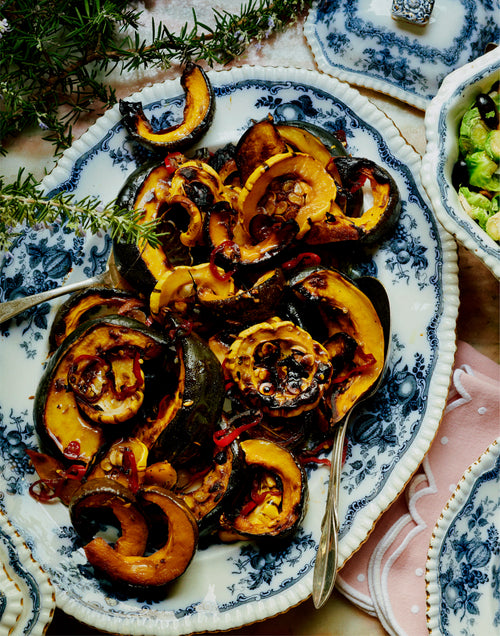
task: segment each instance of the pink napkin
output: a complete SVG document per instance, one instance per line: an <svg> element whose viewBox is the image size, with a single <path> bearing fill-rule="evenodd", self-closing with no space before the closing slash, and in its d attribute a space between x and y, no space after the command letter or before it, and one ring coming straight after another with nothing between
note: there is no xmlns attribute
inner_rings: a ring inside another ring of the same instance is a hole
<svg viewBox="0 0 500 636"><path fill-rule="evenodd" d="M378 618L389 633L399 636L427 636L425 571L428 549L434 527L445 505L465 471L500 434L500 366L478 352L468 344L459 341L457 349L449 396L442 421L429 451L418 470L399 497L381 517L368 540L340 571L337 580L337 588L357 606Z"/></svg>

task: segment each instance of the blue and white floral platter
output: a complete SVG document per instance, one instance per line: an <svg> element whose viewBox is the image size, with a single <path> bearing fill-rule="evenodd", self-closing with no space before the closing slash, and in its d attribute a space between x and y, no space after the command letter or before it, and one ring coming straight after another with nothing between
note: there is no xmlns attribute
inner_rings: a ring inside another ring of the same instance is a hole
<svg viewBox="0 0 500 636"><path fill-rule="evenodd" d="M55 607L55 591L47 575L33 558L31 551L17 532L13 527L4 513L0 511L0 633L11 636L42 636L45 632L52 619Z"/></svg>
<svg viewBox="0 0 500 636"><path fill-rule="evenodd" d="M202 144L212 148L237 140L251 122L272 115L276 121L299 119L314 122L332 131L345 131L350 154L367 157L386 167L399 185L403 210L395 230L382 244L355 258L353 273L377 275L388 288L393 314L392 351L387 379L377 397L367 404L348 433L350 439L341 484L340 564L344 563L364 542L379 516L394 500L420 464L436 432L445 403L455 348L455 325L458 305L456 245L435 220L418 180L419 160L388 118L355 90L324 74L290 68L243 67L209 74L216 96L216 116ZM234 628L276 615L305 600L311 594L313 569L326 495L328 471L323 465L310 470L310 502L302 527L290 543L271 549L249 543L214 545L198 551L186 573L171 585L165 598L153 601L146 593L138 598L127 598L105 581L97 579L87 561L63 505L42 505L29 498L28 487L36 478L24 449L39 447L32 420L32 399L46 362L48 328L60 301L35 308L4 326L1 336L2 358L6 362L0 387L0 475L1 505L52 579L60 608L84 622L111 633L175 635ZM109 236L82 238L55 226L51 231L27 229L9 254L4 255L0 275L1 300L27 294L98 273L105 267L110 245ZM115 197L129 174L149 156L128 139L117 108L111 109L70 148L44 183L47 194L63 191L79 196L99 195L105 203ZM130 98L142 101L151 120L164 126L182 120L184 97L178 81L171 81L150 87Z"/></svg>
<svg viewBox="0 0 500 636"><path fill-rule="evenodd" d="M438 218L445 228L465 247L482 261L499 280L500 278L500 244L492 239L465 211L453 186L451 177L454 166L459 156L458 133L460 122L466 110L470 107L481 92L488 91L500 77L500 47L497 48L450 74L445 80L426 111L425 124L427 143L425 154L422 160L421 179Z"/></svg>
<svg viewBox="0 0 500 636"><path fill-rule="evenodd" d="M500 6L498 0L441 0L435 3L428 24L422 27L391 18L392 0L318 0L310 10L304 29L307 41L321 70L349 83L379 91L424 110L437 91L446 75L483 54L487 44L500 40L500 27L498 21Z"/></svg>
<svg viewBox="0 0 500 636"><path fill-rule="evenodd" d="M426 579L428 598L428 627L431 635L441 636L493 634L500 632L500 438L498 438L466 472L446 506L434 530L428 554Z"/></svg>

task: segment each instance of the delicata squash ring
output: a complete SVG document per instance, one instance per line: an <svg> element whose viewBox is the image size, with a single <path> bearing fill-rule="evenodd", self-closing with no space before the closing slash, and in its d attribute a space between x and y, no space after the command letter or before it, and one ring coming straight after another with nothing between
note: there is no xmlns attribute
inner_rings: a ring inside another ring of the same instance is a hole
<svg viewBox="0 0 500 636"><path fill-rule="evenodd" d="M238 199L240 221L248 234L252 236L251 223L253 217L260 213L278 217L284 220L294 219L299 227L297 239L302 238L314 223L322 220L334 205L337 190L335 182L318 160L308 154L292 152L287 152L272 156L257 167L247 179Z"/></svg>
<svg viewBox="0 0 500 636"><path fill-rule="evenodd" d="M271 416L293 416L310 410L316 407L329 384L331 375L331 366L326 349L312 338L308 333L290 321L284 321L274 316L267 322L258 323L241 332L231 346L225 361L225 369L240 390L246 400Z"/></svg>

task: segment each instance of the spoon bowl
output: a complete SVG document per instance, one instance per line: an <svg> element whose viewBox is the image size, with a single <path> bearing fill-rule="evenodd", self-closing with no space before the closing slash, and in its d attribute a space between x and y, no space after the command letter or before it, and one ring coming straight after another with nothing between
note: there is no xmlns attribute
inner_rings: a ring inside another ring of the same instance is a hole
<svg viewBox="0 0 500 636"><path fill-rule="evenodd" d="M18 298L0 303L0 324L12 318L30 308L61 296L91 287L106 286L112 287L129 288L127 284L119 274L114 262L113 253L111 252L105 269L102 273L92 277L32 295Z"/></svg>
<svg viewBox="0 0 500 636"><path fill-rule="evenodd" d="M338 514L338 502L343 450L346 430L350 419L362 403L377 391L384 377L388 364L391 333L390 304L387 292L380 281L372 277L362 277L355 281L360 290L369 298L377 313L382 326L384 337L384 365L380 374L369 390L362 395L358 399L341 421L335 425L334 432L327 499L321 529L321 534L315 564L313 576L313 588L312 595L314 604L317 609L323 606L330 596L335 583L338 563L338 533L340 524Z"/></svg>

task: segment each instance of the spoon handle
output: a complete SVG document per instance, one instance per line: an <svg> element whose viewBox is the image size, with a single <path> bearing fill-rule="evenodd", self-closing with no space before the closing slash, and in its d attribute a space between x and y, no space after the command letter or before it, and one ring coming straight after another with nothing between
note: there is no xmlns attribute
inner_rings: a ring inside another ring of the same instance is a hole
<svg viewBox="0 0 500 636"><path fill-rule="evenodd" d="M0 303L0 324L14 317L20 313L32 307L60 296L101 283L103 279L103 274L97 276L42 292L28 296L16 298L16 299Z"/></svg>
<svg viewBox="0 0 500 636"><path fill-rule="evenodd" d="M315 608L320 609L331 595L336 580L338 556L338 532L339 528L338 505L339 489L343 450L347 421L347 417L336 426L331 457L330 475L325 512L322 523L322 529L315 564L313 576L313 589L312 596Z"/></svg>

